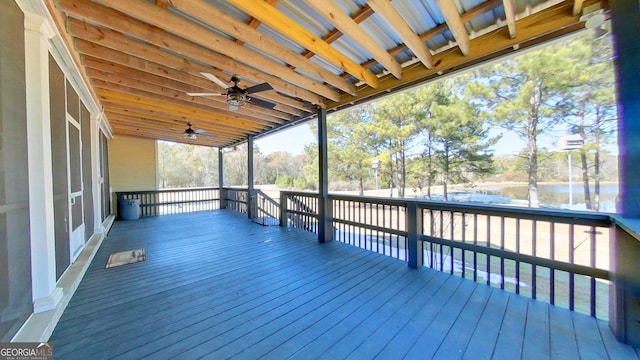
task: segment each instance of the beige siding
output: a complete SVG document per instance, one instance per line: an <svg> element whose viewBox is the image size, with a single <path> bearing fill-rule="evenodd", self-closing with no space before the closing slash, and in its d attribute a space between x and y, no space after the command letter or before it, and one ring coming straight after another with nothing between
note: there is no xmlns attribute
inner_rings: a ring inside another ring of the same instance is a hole
<svg viewBox="0 0 640 360"><path fill-rule="evenodd" d="M157 189L156 162L156 144L155 140L146 139L122 136L116 136L109 141L109 165L110 183L113 192L124 191L130 191L153 190Z"/></svg>

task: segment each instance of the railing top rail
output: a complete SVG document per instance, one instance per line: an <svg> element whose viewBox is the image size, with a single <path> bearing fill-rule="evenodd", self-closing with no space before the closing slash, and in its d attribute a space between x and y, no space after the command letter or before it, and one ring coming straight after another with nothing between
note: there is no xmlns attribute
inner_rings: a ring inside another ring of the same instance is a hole
<svg viewBox="0 0 640 360"><path fill-rule="evenodd" d="M197 191L210 190L218 190L218 187L200 187L196 188L176 188L164 189L152 190L130 191L117 191L116 194L130 195L139 194L153 194L158 193L181 192Z"/></svg>
<svg viewBox="0 0 640 360"><path fill-rule="evenodd" d="M270 203L275 206L279 207L280 205L276 200L271 198L269 195L258 189L256 190L256 194L258 194L262 195L262 199Z"/></svg>
<svg viewBox="0 0 640 360"><path fill-rule="evenodd" d="M619 215L612 215L613 223L621 228L637 240L640 241L640 219L632 219L624 218Z"/></svg>
<svg viewBox="0 0 640 360"><path fill-rule="evenodd" d="M569 211L552 209L536 208L528 208L504 205L486 204L480 204L465 202L448 202L433 200L428 200L405 198L390 199L390 198L335 194L330 194L329 197L335 200L342 200L375 203L386 205L406 205L410 203L416 203L419 208L425 209L460 212L465 213L474 213L485 215L511 217L532 220L549 221L557 223L569 223L579 225L586 225L610 227L613 223L611 214L595 213L583 211Z"/></svg>
<svg viewBox="0 0 640 360"><path fill-rule="evenodd" d="M313 196L318 196L320 195L316 192L306 191L297 191L285 190L281 190L280 193L286 195L294 195Z"/></svg>

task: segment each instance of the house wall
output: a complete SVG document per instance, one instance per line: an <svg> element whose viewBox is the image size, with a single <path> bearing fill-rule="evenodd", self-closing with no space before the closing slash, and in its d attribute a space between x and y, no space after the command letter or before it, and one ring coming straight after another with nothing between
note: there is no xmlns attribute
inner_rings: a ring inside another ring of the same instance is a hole
<svg viewBox="0 0 640 360"><path fill-rule="evenodd" d="M26 103L24 94L26 90L25 71L24 16L15 3L11 3L0 10L0 197L0 342L8 342L31 313L31 273L28 178L27 149Z"/></svg>
<svg viewBox="0 0 640 360"><path fill-rule="evenodd" d="M100 166L108 160L100 140L110 138L109 125L75 65L71 55L46 8L44 2L28 0L3 0L0 6L0 282L0 341L46 341L67 304L106 231L112 218L103 223L103 209L110 209L103 184L109 184L108 175ZM56 240L56 228L65 235Z"/></svg>
<svg viewBox="0 0 640 360"><path fill-rule="evenodd" d="M108 148L109 156L109 171L111 188L113 192L122 191L132 191L153 190L157 189L157 179L156 168L157 150L156 141L154 140L123 136L118 136L110 139Z"/></svg>

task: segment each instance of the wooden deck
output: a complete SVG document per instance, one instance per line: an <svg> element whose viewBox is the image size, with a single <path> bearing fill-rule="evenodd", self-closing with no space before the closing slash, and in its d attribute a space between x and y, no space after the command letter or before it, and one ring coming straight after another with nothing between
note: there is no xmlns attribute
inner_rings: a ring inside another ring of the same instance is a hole
<svg viewBox="0 0 640 360"><path fill-rule="evenodd" d="M640 352L615 341L605 322L429 269L410 270L405 262L339 243L319 244L314 235L300 230L261 226L230 210L161 216L116 223L100 249L51 338L56 359L196 359L200 358L331 359L401 359L457 358L534 359L638 359ZM106 260L111 253L145 247L148 260L105 270Z"/></svg>

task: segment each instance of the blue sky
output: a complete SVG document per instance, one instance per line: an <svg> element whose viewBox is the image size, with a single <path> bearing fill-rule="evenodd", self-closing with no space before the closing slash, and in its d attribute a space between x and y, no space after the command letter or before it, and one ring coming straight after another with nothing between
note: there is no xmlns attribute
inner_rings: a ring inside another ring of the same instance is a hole
<svg viewBox="0 0 640 360"><path fill-rule="evenodd" d="M259 148L262 154L266 155L278 151L286 151L294 155L303 153L305 145L315 143L316 140L310 129L308 124L303 124L296 127L262 138L257 139L255 143ZM499 140L497 144L492 147L495 155L505 155L518 153L524 146L524 142L518 138L514 133L503 133L503 137ZM492 136L496 135L502 130L497 130Z"/></svg>
<svg viewBox="0 0 640 360"><path fill-rule="evenodd" d="M286 151L294 155L303 154L305 145L318 142L310 129L308 122L296 127L262 138L257 139L255 142L264 156L277 151ZM491 130L490 136L495 136L502 133L502 138L491 148L496 156L519 154L526 144L514 133L498 128ZM542 134L538 140L538 145L551 151L556 150L557 137L565 135L555 132L549 135ZM606 150L613 154L618 154L618 149L616 144L604 146Z"/></svg>

